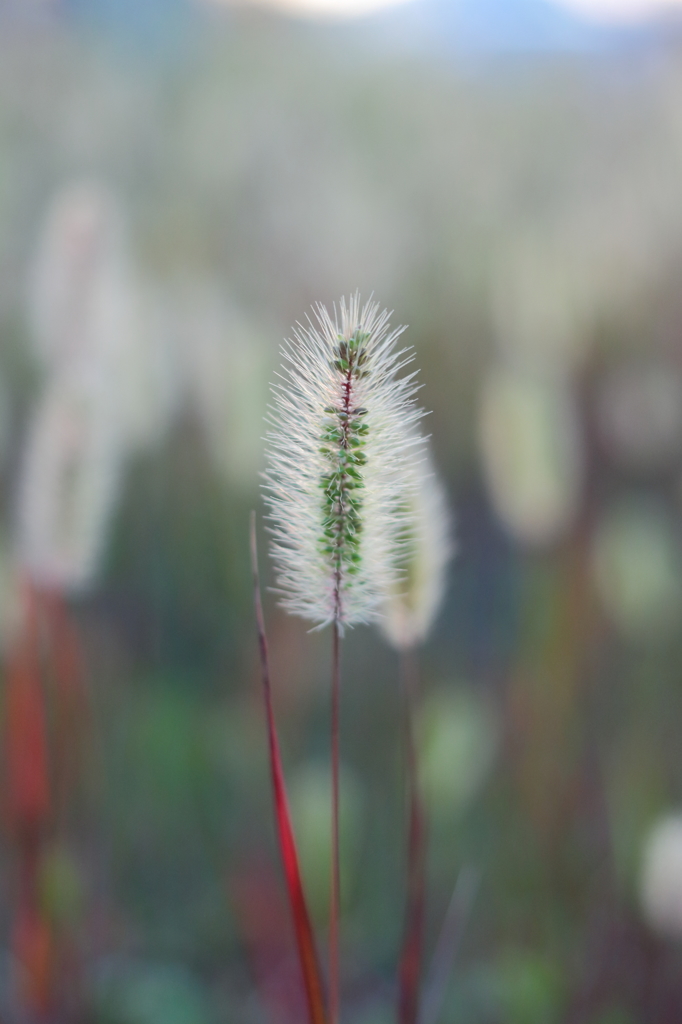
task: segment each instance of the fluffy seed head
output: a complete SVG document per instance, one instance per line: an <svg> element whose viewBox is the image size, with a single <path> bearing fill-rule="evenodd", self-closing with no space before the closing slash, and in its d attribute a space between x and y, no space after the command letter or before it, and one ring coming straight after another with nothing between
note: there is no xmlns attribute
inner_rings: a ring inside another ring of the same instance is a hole
<svg viewBox="0 0 682 1024"><path fill-rule="evenodd" d="M361 307L358 294L329 313L322 304L314 308L314 319L298 325L282 350L284 369L281 383L272 388L275 398L269 422L266 481L265 486L272 536L272 550L283 607L320 625L335 621L342 627L373 619L386 594L397 586L401 570L395 551L400 550L408 516L405 506L405 487L423 442L415 428L423 413L415 406L415 374L397 375L413 358L408 349L397 350L396 342L403 329L390 330L389 314L371 301Z"/></svg>
<svg viewBox="0 0 682 1024"><path fill-rule="evenodd" d="M412 462L408 468L403 499L406 515L395 559L401 574L381 610L380 627L390 643L399 649L407 649L424 640L430 629L440 606L445 588L447 565L454 551L451 535L451 522L443 487L435 472L428 454L425 450L420 459Z"/></svg>
<svg viewBox="0 0 682 1024"><path fill-rule="evenodd" d="M16 508L16 553L23 570L37 584L70 592L82 591L92 584L99 566L121 479L123 448L108 381L103 374L59 374L49 383L34 414L21 469Z"/></svg>

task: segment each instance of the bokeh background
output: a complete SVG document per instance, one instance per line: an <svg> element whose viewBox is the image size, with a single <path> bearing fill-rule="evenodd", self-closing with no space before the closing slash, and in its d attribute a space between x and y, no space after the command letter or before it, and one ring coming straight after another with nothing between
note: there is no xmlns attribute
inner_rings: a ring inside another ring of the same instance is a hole
<svg viewBox="0 0 682 1024"><path fill-rule="evenodd" d="M263 422L281 340L315 300L330 303L358 288L395 311L416 350L433 449L455 518L458 551L441 615L422 652L418 739L430 834L426 961L432 956L457 879L467 890L441 1024L680 1024L682 1007L682 32L675 4L532 0L414 0L400 4L304 3L283 8L174 0L0 0L0 616L3 664L2 841L0 845L0 1017L9 1024L39 1021L133 1024L300 1024L299 981L274 835L248 562L248 510L259 509ZM395 974L404 910L405 842L404 753L397 659L374 631L357 628L345 643L343 708L344 1024L382 1024L395 1019ZM286 616L266 597L278 719L310 902L323 945L327 922L329 638Z"/></svg>

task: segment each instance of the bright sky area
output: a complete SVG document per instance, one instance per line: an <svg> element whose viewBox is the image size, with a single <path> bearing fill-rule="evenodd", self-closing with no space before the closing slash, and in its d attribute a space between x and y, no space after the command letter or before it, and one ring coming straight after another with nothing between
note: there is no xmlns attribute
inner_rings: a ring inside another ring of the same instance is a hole
<svg viewBox="0 0 682 1024"><path fill-rule="evenodd" d="M682 8L682 0L545 0L549 3L554 3L600 20L621 21L637 20L676 7ZM398 4L409 2L409 0L251 0L301 13L320 14L339 17L360 15Z"/></svg>

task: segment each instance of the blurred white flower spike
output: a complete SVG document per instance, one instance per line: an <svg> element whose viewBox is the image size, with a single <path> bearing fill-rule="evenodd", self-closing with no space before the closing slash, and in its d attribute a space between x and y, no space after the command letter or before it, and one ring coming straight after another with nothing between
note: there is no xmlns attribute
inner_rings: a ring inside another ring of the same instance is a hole
<svg viewBox="0 0 682 1024"><path fill-rule="evenodd" d="M401 650L414 647L426 638L436 617L445 592L447 566L455 551L452 536L452 525L444 489L428 455L425 451L420 460L411 464L405 494L405 506L407 514L397 558L400 574L396 585L381 610L379 625L390 644Z"/></svg>
<svg viewBox="0 0 682 1024"><path fill-rule="evenodd" d="M398 553L404 544L407 524L405 481L415 479L411 464L419 458L424 442L415 429L423 414L415 403L415 373L397 376L414 358L409 350L396 348L402 329L390 331L389 314L372 301L361 307L357 294L330 314L324 306L315 307L315 321L299 324L282 351L285 362L282 383L274 387L275 402L271 413L265 489L273 538L272 550L283 607L322 626L334 621L339 628L376 619L386 595L399 587L400 571Z"/></svg>
<svg viewBox="0 0 682 1024"><path fill-rule="evenodd" d="M663 936L679 939L682 935L682 816L679 812L663 817L657 821L647 837L644 848L640 887L640 896L643 915L650 927Z"/></svg>
<svg viewBox="0 0 682 1024"><path fill-rule="evenodd" d="M162 319L163 298L141 283L132 264L123 214L111 193L97 181L82 181L70 185L57 194L51 205L32 272L29 293L29 317L37 355L48 374L82 373L84 365L104 374L112 394L120 424L130 448L141 448L157 439L167 421L174 401L174 386L169 377L173 363L167 340L169 333Z"/></svg>
<svg viewBox="0 0 682 1024"><path fill-rule="evenodd" d="M36 584L71 592L90 586L98 569L109 521L119 492L125 455L154 439L165 414L163 387L161 333L152 329L148 309L130 263L122 215L110 193L97 183L83 182L69 186L56 197L49 212L32 277L29 314L37 352L46 375L30 429L18 483L16 534L15 540L19 564Z"/></svg>
<svg viewBox="0 0 682 1024"><path fill-rule="evenodd" d="M84 181L70 185L57 194L50 207L30 279L29 314L36 351L46 369L62 367L65 361L79 358L114 344L120 317L122 272L124 263L122 222L117 206L108 191L95 182ZM104 323L111 325L104 331Z"/></svg>
<svg viewBox="0 0 682 1024"><path fill-rule="evenodd" d="M268 394L269 349L262 335L252 321L229 300L219 285L202 282L183 287L179 296L183 376L194 411L204 430L209 453L216 469L231 488L251 489L253 480L253 467L262 461L262 409Z"/></svg>
<svg viewBox="0 0 682 1024"><path fill-rule="evenodd" d="M36 412L29 435L19 486L17 516L17 540L19 561L36 584L69 592L83 590L92 582L98 568L108 524L118 492L123 458L122 438L107 393L107 381L66 375L50 383Z"/></svg>
<svg viewBox="0 0 682 1024"><path fill-rule="evenodd" d="M508 365L501 361L488 372L483 384L478 415L479 444L484 474L493 506L504 526L516 539L531 546L548 546L558 541L570 529L579 511L583 485L584 459L578 413L570 379L566 376L544 375L524 366Z"/></svg>

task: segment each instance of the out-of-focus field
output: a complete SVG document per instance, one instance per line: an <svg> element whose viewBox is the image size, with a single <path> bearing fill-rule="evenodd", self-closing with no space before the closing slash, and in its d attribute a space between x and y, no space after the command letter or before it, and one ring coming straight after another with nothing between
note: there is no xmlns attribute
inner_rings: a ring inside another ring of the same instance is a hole
<svg viewBox="0 0 682 1024"><path fill-rule="evenodd" d="M40 817L21 819L35 767L29 711L3 713L3 830L0 851L0 1014L4 1021L99 1021L109 1024L301 1024L284 1010L297 977L273 828L248 562L248 513L260 509L263 422L281 340L316 299L329 303L358 289L394 310L415 350L434 453L455 516L458 553L438 625L420 654L423 684L418 733L430 833L427 962L461 870L476 870L479 890L461 938L442 1024L673 1024L682 1020L682 244L682 57L676 45L596 56L499 60L462 69L453 58L386 49L344 26L321 28L245 12L175 19L169 39L131 40L74 27L66 18L0 23L0 605L5 665L13 658L26 579L57 592L84 665L77 706L42 665L48 791ZM359 627L344 645L343 741L344 1024L380 1024L393 1019L395 965L403 923L405 848L404 763L397 660L375 631ZM267 597L275 692L293 811L313 914L324 938L327 912L329 638L284 615ZM18 935L17 916L29 858L37 919ZM67 625L53 612L58 658Z"/></svg>

